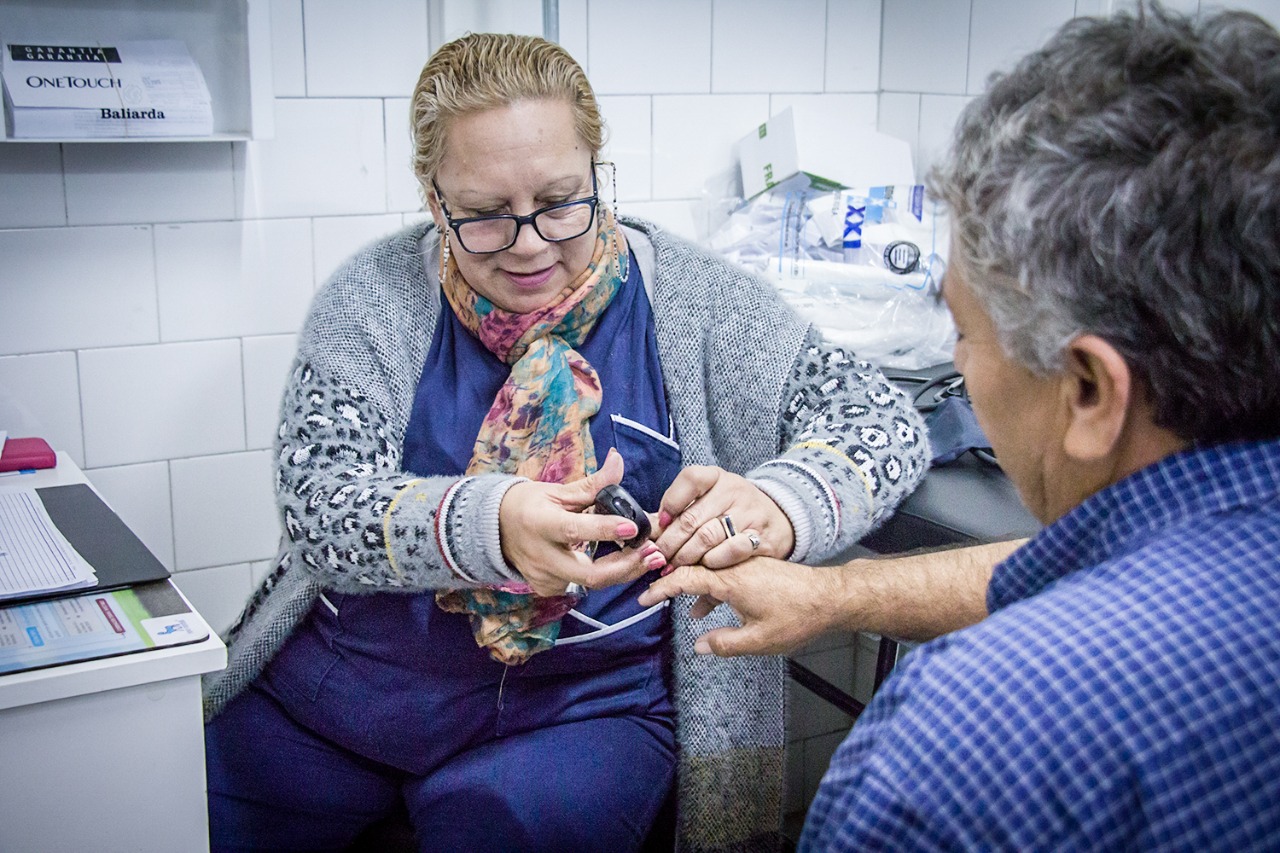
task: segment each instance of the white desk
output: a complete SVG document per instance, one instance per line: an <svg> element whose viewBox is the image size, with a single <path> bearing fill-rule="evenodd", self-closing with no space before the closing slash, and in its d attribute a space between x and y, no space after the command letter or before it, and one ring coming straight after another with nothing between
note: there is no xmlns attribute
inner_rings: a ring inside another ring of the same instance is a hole
<svg viewBox="0 0 1280 853"><path fill-rule="evenodd" d="M208 851L208 825L200 675L226 666L226 648L216 634L201 643L148 651L0 676L0 852L20 853L52 851L167 852ZM35 488L88 481L67 454L59 452L57 468L31 474L0 478L0 489Z"/></svg>

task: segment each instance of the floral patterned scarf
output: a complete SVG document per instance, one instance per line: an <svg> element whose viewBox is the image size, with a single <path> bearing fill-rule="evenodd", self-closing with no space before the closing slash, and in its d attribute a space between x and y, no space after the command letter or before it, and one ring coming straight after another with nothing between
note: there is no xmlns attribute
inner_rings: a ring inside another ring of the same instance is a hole
<svg viewBox="0 0 1280 853"><path fill-rule="evenodd" d="M622 284L619 259L627 254L626 243L610 212L604 209L592 259L585 270L545 307L520 315L496 307L466 283L452 257L440 271L444 293L458 318L490 351L511 366L511 374L500 389L478 433L467 473L503 472L543 482L571 482L596 471L595 451L588 420L599 410L602 394L598 373L575 348L581 345ZM527 584L514 582L495 587L437 592L435 601L444 611L468 614L477 643L499 662L519 664L554 645L563 616L578 602L578 595L536 596Z"/></svg>

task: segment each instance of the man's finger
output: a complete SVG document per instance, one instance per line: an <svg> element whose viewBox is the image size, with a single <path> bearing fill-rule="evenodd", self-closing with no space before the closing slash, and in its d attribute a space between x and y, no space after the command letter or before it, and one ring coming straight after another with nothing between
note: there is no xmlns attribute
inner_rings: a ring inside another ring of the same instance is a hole
<svg viewBox="0 0 1280 853"><path fill-rule="evenodd" d="M638 601L643 606L651 606L663 600L674 598L680 595L694 595L715 594L720 591L722 584L718 582L713 573L699 566L684 566L652 583L639 597Z"/></svg>
<svg viewBox="0 0 1280 853"><path fill-rule="evenodd" d="M695 651L700 654L713 654L721 657L778 654L782 649L773 644L754 624L741 627L728 627L715 629L702 636L695 644Z"/></svg>
<svg viewBox="0 0 1280 853"><path fill-rule="evenodd" d="M699 638L695 643L695 652L702 655L711 654L723 657L733 655L735 646L735 636L745 629L738 627L723 627L711 631Z"/></svg>

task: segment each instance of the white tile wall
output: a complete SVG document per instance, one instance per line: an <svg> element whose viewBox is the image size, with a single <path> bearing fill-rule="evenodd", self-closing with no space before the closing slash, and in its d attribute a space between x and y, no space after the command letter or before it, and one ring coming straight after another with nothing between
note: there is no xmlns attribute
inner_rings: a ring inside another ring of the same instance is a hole
<svg viewBox="0 0 1280 853"><path fill-rule="evenodd" d="M278 219L155 226L155 252L162 342L293 332L300 326L314 289L310 219Z"/></svg>
<svg viewBox="0 0 1280 853"><path fill-rule="evenodd" d="M234 214L234 187L231 143L142 143L63 145L68 220L71 225L84 225L230 219Z"/></svg>
<svg viewBox="0 0 1280 853"><path fill-rule="evenodd" d="M173 581L196 610L214 630L224 635L234 622L241 609L240 603L252 593L254 581L250 564L236 564L181 572L173 576Z"/></svg>
<svg viewBox="0 0 1280 853"><path fill-rule="evenodd" d="M181 571L270 558L275 554L281 529L276 519L271 470L272 452L265 450L241 453L172 460L171 465L177 569Z"/></svg>
<svg viewBox="0 0 1280 853"><path fill-rule="evenodd" d="M45 228L0 231L0 257L3 261L3 309L0 313L0 354L18 354L88 347L157 342L158 328L152 235L150 226L113 226L107 227Z"/></svg>
<svg viewBox="0 0 1280 853"><path fill-rule="evenodd" d="M1039 47L1066 21L1075 14L1075 0L1029 0L1016 4L1010 4L1001 0L973 0L968 65L967 92L974 95L983 91L988 75L994 71L1007 71L1025 54Z"/></svg>
<svg viewBox="0 0 1280 853"><path fill-rule="evenodd" d="M608 136L602 158L613 162L617 170L616 178L618 199L625 201L648 199L652 197L652 164L653 156L652 133L652 98L645 96L600 96L600 107L608 128ZM602 197L609 199L612 195L612 187L602 190Z"/></svg>
<svg viewBox="0 0 1280 853"><path fill-rule="evenodd" d="M653 196L659 199L698 198L709 176L736 166L735 143L768 118L769 96L765 94L715 95L657 95L653 99Z"/></svg>
<svg viewBox="0 0 1280 853"><path fill-rule="evenodd" d="M590 75L588 32L588 14L589 0L559 0L559 42Z"/></svg>
<svg viewBox="0 0 1280 853"><path fill-rule="evenodd" d="M386 165L387 195L387 209L393 211L414 212L423 210L423 199L420 192L420 186L413 174L411 162L412 148L409 130L410 124L410 98L397 99L385 99L384 104L384 131L387 153Z"/></svg>
<svg viewBox="0 0 1280 853"><path fill-rule="evenodd" d="M442 34L437 40L433 33L433 44L439 44L456 38L467 32L484 32L501 31L523 34L542 35L542 3L528 0L436 0L441 7Z"/></svg>
<svg viewBox="0 0 1280 853"><path fill-rule="evenodd" d="M917 174L923 176L929 167L935 163L945 151L950 142L951 132L961 111L972 98L963 96L923 94L921 98L921 109L918 145L916 152Z"/></svg>
<svg viewBox="0 0 1280 853"><path fill-rule="evenodd" d="M279 397L304 309L315 285L361 243L424 216L408 164L407 101L430 46L463 25L536 33L542 5L532 0L271 0L275 136L246 143L0 144L0 384L0 428L45 436L79 463L161 559L178 571L179 584L217 628L229 626L253 584L270 570L278 533L268 472ZM702 195L711 178L732 185L733 144L776 111L790 105L832 136L872 124L911 143L921 175L945 147L957 114L990 69L1002 67L1070 14L1106 14L1130 0L808 0L785 4L751 0L560 0L562 43L586 66L612 130L607 154L617 161L621 208L693 239L700 235L714 199ZM846 722L798 698L788 775L796 782L788 806L807 803ZM806 649L806 659L845 680L850 660L875 657L847 639ZM1235 0L1238 5L1280 23L1280 0ZM866 666L854 672L854 688L866 690ZM1196 11L1201 0L1173 0L1170 6Z"/></svg>
<svg viewBox="0 0 1280 853"><path fill-rule="evenodd" d="M874 93L856 94L834 94L775 94L770 97L769 113L773 117L789 107L793 110L797 130L809 135L805 140L804 152L819 151L825 148L848 151L841 142L855 131L877 129L878 96Z"/></svg>
<svg viewBox="0 0 1280 853"><path fill-rule="evenodd" d="M879 95L878 130L904 140L912 146L913 154L918 150L920 117L920 95L916 93L904 93L884 92ZM918 176L920 173L918 161L916 167Z"/></svg>
<svg viewBox="0 0 1280 853"><path fill-rule="evenodd" d="M670 232L692 241L696 241L702 237L706 229L695 221L696 212L694 206L684 201L631 201L619 203L619 214L634 216L659 224Z"/></svg>
<svg viewBox="0 0 1280 853"><path fill-rule="evenodd" d="M386 212L387 190L382 100L372 99L306 98L275 100L275 139L256 140L237 147L236 175L240 194L239 211L243 218L333 215Z"/></svg>
<svg viewBox="0 0 1280 853"><path fill-rule="evenodd" d="M1076 0L1075 7L1075 13L1076 17L1101 16L1108 14L1112 4L1112 0Z"/></svg>
<svg viewBox="0 0 1280 853"><path fill-rule="evenodd" d="M85 463L91 468L243 450L245 446L244 406L239 340L224 340L80 351L80 385L85 437Z"/></svg>
<svg viewBox="0 0 1280 853"><path fill-rule="evenodd" d="M711 40L712 0L653 0L640 4L624 0L590 0L587 20L590 79L597 94L705 93L711 90Z"/></svg>
<svg viewBox="0 0 1280 853"><path fill-rule="evenodd" d="M890 0L884 4L881 46L881 86L883 90L963 94L966 90L970 29L970 0ZM1008 0L1004 5L1013 10L1020 4L1016 0Z"/></svg>
<svg viewBox="0 0 1280 853"><path fill-rule="evenodd" d="M308 97L327 97L408 96L429 53L426 3L421 0L363 0L359 4L343 0L303 0L303 19L307 90Z"/></svg>
<svg viewBox="0 0 1280 853"><path fill-rule="evenodd" d="M356 251L379 238L399 230L404 225L401 214L377 214L379 215L324 217L311 220L313 237L315 285L321 285ZM296 322L290 329L298 327Z"/></svg>
<svg viewBox="0 0 1280 853"><path fill-rule="evenodd" d="M714 0L712 16L712 93L765 92L823 92L826 61L826 0L796 0L783 4L768 0Z"/></svg>
<svg viewBox="0 0 1280 853"><path fill-rule="evenodd" d="M1213 2L1213 0L1201 0L1198 4L1191 0L1184 0L1187 4L1196 7L1189 11L1199 9L1208 11L1229 8L1253 12L1268 21L1274 26L1280 26L1280 0L1231 0L1231 2ZM1175 8L1180 4L1170 2L1165 5Z"/></svg>
<svg viewBox="0 0 1280 853"><path fill-rule="evenodd" d="M875 92L880 88L881 0L828 0L826 25L825 92Z"/></svg>
<svg viewBox="0 0 1280 853"><path fill-rule="evenodd" d="M11 201L0 205L0 228L51 226L66 224L66 202L61 159L61 147L53 144L12 144L0 146L0 197Z"/></svg>
<svg viewBox="0 0 1280 853"><path fill-rule="evenodd" d="M250 564L251 578L251 585L256 588L266 577L275 566L275 562L273 558L272 560L255 561Z"/></svg>

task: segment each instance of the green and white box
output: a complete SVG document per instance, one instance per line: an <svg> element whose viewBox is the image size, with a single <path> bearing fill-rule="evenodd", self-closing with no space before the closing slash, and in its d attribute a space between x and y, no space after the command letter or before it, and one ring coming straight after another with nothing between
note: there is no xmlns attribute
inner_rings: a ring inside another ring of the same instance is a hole
<svg viewBox="0 0 1280 853"><path fill-rule="evenodd" d="M800 173L807 175L813 187L826 191L846 187L916 183L910 146L906 141L868 129L834 129L811 114L807 118L788 107L748 134L736 144L745 199L749 199Z"/></svg>

